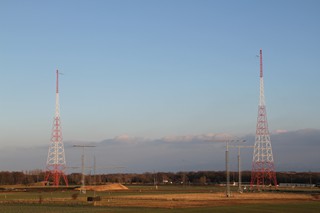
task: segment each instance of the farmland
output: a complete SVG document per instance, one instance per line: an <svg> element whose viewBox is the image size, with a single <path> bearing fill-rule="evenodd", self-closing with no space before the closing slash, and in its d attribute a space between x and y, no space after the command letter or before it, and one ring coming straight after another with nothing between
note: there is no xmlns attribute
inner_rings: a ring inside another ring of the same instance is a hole
<svg viewBox="0 0 320 213"><path fill-rule="evenodd" d="M54 190L39 190L39 188L21 188L16 191L4 191L0 193L0 200L2 212L30 212L34 213L41 212L142 212L240 212L283 212L284 210L292 212L301 212L307 210L310 212L319 212L320 208L320 203L319 196L320 190L316 188L305 188L301 189L283 188L277 191L237 193L236 187L232 188L232 192L231 197L227 198L224 193L224 187L212 186L191 186L185 187L181 186L167 185L156 187L148 185L130 185L127 190L89 191L84 194L72 189ZM87 202L88 197L95 197L100 196L101 201Z"/></svg>

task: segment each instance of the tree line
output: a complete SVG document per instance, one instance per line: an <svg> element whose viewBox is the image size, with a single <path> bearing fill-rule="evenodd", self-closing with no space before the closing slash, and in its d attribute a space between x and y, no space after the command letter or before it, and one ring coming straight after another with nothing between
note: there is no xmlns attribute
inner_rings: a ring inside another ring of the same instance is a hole
<svg viewBox="0 0 320 213"><path fill-rule="evenodd" d="M107 174L85 175L85 184L92 184L119 183L126 184L178 184L182 185L195 184L199 185L220 184L225 183L226 179L226 175L225 171L188 171L184 172L149 172L140 174L132 173L121 173ZM44 170L34 170L30 171L0 171L0 185L16 185L14 184L32 185L40 183L43 183L46 173ZM320 172L295 172L277 172L277 183L289 183L312 184L320 184ZM67 175L69 185L81 185L82 173L72 173ZM250 183L251 175L251 171L243 171L241 176L243 183ZM234 171L230 171L230 182L238 182L238 172Z"/></svg>

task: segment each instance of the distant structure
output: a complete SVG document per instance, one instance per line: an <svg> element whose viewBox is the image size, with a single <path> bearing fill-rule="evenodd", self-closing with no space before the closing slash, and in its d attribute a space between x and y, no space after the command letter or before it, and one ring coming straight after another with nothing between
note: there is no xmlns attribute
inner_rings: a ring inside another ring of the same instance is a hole
<svg viewBox="0 0 320 213"><path fill-rule="evenodd" d="M45 181L49 181L51 178L54 186L59 186L60 180L61 176L62 177L66 186L68 186L68 181L66 176L64 172L66 168L65 154L64 149L64 145L62 139L61 123L60 116L59 93L59 72L60 71L56 70L56 96L55 115L53 123L52 135L48 153L47 161L46 165L47 173L46 171Z"/></svg>
<svg viewBox="0 0 320 213"><path fill-rule="evenodd" d="M81 161L82 167L81 165L82 170L81 185L80 191L84 194L86 193L85 184L85 170L84 172L85 168L84 162L85 160L84 150L87 146L87 148L90 147L97 147L93 145L75 145L72 147L79 147L83 149L82 152ZM95 168L94 169L95 171Z"/></svg>
<svg viewBox="0 0 320 213"><path fill-rule="evenodd" d="M256 130L256 134L254 148L252 165L251 180L251 189L256 187L260 190L262 187L274 185L277 186L276 174L275 169L270 138L268 127L267 117L266 110L264 92L263 70L262 57L262 50L260 50L260 99L258 109L258 113Z"/></svg>

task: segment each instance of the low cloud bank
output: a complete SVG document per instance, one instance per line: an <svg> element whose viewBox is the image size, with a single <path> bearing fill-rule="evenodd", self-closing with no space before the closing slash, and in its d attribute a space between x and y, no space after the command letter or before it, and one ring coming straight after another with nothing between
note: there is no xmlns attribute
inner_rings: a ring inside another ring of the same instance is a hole
<svg viewBox="0 0 320 213"><path fill-rule="evenodd" d="M140 137L133 137L126 135L119 136L112 139L107 139L99 142L81 143L85 144L96 145L96 148L89 148L85 149L85 162L87 169L87 173L94 173L94 157L96 160L96 173L132 172L140 173L142 172L165 171L189 171L212 170L225 170L225 140L233 137L228 134L210 134L179 136L170 136L157 139L151 139ZM320 147L320 130L314 129L306 129L295 131L277 131L271 135L271 139L276 169L278 171L320 171L320 157L319 153ZM37 169L45 169L48 146L34 147L2 148L0 158L0 171L21 171ZM82 149L72 147L75 144L79 144L79 142L66 141L65 148L67 167L74 167L69 169L67 173L80 172ZM243 170L251 170L252 152L252 148L242 148L241 152L242 166ZM237 148L230 148L230 169L236 171L237 169ZM241 138L246 140L245 145L254 145L255 135L247 135Z"/></svg>

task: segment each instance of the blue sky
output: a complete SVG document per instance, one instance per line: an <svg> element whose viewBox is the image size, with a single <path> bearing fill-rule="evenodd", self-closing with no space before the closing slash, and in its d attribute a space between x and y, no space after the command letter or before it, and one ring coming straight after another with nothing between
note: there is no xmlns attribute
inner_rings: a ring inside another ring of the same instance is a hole
<svg viewBox="0 0 320 213"><path fill-rule="evenodd" d="M255 56L263 49L265 79L265 93L270 132L280 129L291 130L310 128L319 129L320 79L319 69L320 53L319 1L229 1L165 1L124 1L11 1L1 0L0 5L0 95L1 103L0 146L28 146L49 144L55 101L55 72L57 68L62 72L60 88L61 115L64 141L99 141L125 134L133 136L156 138L172 135L182 135L227 132L239 135L254 133L259 95L259 59Z"/></svg>

